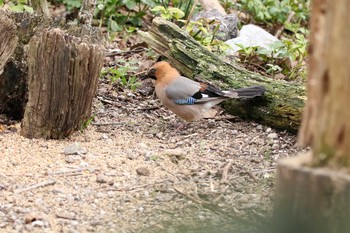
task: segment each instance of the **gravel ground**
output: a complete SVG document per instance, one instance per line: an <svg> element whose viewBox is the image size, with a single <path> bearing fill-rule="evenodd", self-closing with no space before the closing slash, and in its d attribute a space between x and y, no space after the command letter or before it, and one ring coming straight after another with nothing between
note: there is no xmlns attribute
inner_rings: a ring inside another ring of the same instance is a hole
<svg viewBox="0 0 350 233"><path fill-rule="evenodd" d="M227 116L218 108L216 117L187 124L183 130L175 131L182 122L163 107L153 95L144 96L139 93L117 93L109 85L101 83L94 105L94 121L83 132L78 132L64 140L25 139L19 135L19 123L10 125L0 125L0 232L200 232L251 232L262 225L272 211L276 161L280 158L295 155L299 150L294 146L296 137L285 132L278 132L268 127Z"/></svg>

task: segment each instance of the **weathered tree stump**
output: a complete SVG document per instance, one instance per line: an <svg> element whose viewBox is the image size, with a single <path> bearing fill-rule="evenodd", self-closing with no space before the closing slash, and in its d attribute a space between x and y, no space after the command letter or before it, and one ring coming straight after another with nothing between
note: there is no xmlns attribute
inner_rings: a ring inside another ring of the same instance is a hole
<svg viewBox="0 0 350 233"><path fill-rule="evenodd" d="M348 57L350 53L350 31L348 27L350 20L350 15L348 11L350 4L350 0L342 0L335 3L331 0L313 0L312 5L310 45L310 61L308 85L308 98L301 129L299 133L299 143L305 146L310 145L312 149L310 154L305 154L295 158L286 159L279 162L277 176L276 210L277 232L320 233L346 233L350 232L350 148L350 110L349 106L350 94L350 61Z"/></svg>
<svg viewBox="0 0 350 233"><path fill-rule="evenodd" d="M350 177L348 174L327 168L318 168L312 167L312 158L311 154L307 154L282 160L278 163L275 218L274 219L275 227L274 231L268 232L285 233L346 233L350 232L350 223L349 219L350 213Z"/></svg>
<svg viewBox="0 0 350 233"><path fill-rule="evenodd" d="M30 138L62 138L68 136L72 131L78 129L90 117L92 100L96 92L99 74L102 67L104 52L102 46L84 41L81 38L65 34L65 32L59 29L55 29L49 30L45 29L41 34L32 38L29 44L28 55L28 82L29 96L22 124L21 135Z"/></svg>
<svg viewBox="0 0 350 233"><path fill-rule="evenodd" d="M18 42L18 38L16 34L16 28L13 21L4 15L4 14L0 13L0 23L1 21L0 28L0 76L3 72L3 70L5 65L14 52ZM2 81L0 78L0 82Z"/></svg>
<svg viewBox="0 0 350 233"><path fill-rule="evenodd" d="M224 101L223 106L229 112L243 118L251 119L276 128L297 131L300 124L305 97L305 88L303 84L276 80L251 72L235 64L229 62L222 57L211 52L196 41L186 33L174 24L161 18L155 18L152 24L152 28L147 32L138 31L145 42L153 49L160 54L168 58L172 64L185 75L189 77L193 77L206 80L224 88L236 88L253 85L262 85L267 89L263 99L253 99L249 101Z"/></svg>

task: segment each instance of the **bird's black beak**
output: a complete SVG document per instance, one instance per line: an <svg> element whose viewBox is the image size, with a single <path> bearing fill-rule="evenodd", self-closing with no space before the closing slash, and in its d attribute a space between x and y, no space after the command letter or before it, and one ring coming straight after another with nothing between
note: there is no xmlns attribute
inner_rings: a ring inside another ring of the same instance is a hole
<svg viewBox="0 0 350 233"><path fill-rule="evenodd" d="M144 81L143 80L150 78L155 80L156 78L155 76L156 70L155 68L151 68L147 73L147 74L141 76L140 79L140 80Z"/></svg>

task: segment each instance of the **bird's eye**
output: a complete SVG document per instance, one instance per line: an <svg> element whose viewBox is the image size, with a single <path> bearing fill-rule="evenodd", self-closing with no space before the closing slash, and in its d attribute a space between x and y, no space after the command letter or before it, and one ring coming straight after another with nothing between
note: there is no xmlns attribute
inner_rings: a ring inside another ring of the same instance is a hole
<svg viewBox="0 0 350 233"><path fill-rule="evenodd" d="M153 68L149 70L148 75L150 78L155 79L157 78L155 76L156 70L157 69Z"/></svg>

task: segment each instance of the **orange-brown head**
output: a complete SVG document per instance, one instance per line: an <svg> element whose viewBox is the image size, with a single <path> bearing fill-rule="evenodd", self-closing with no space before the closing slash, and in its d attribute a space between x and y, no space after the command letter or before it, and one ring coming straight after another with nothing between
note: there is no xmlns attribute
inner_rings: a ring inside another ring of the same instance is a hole
<svg viewBox="0 0 350 233"><path fill-rule="evenodd" d="M163 61L155 63L152 67L151 66L148 72L148 77L149 77L156 80L156 84L159 83L161 83L166 84L179 77L180 75L178 71L174 68L167 62Z"/></svg>

